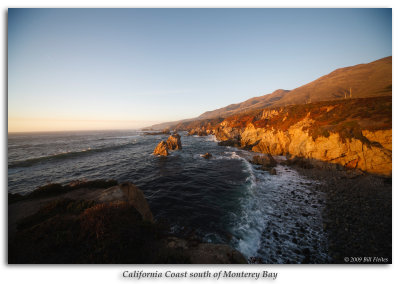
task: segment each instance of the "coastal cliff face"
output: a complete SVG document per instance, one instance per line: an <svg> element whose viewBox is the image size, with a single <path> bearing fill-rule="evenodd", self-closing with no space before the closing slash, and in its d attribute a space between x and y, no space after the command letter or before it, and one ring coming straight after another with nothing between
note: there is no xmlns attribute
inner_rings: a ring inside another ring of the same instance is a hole
<svg viewBox="0 0 400 284"><path fill-rule="evenodd" d="M315 103L311 104L286 106L255 111L229 117L212 127L212 131L219 141L232 141L232 145L238 144L243 148L257 152L275 155L287 155L305 158L314 164L329 163L381 175L391 176L392 167L391 97L380 97Z"/></svg>
<svg viewBox="0 0 400 284"><path fill-rule="evenodd" d="M269 153L276 155L285 155L290 154L299 157L337 164L349 168L355 168L376 174L391 175L392 162L391 159L391 149L385 147L381 145L377 146L364 144L361 140L354 138L347 138L343 141L338 133L329 133L329 137L319 137L315 140L310 136L308 132L303 130L304 126L313 122L306 119L290 127L288 131L259 129L255 128L253 124L248 125L241 134L240 142L243 146L257 144L251 148L254 152ZM391 130L370 132L375 140L369 139L370 142L378 142L382 140L386 141L391 140L392 135Z"/></svg>

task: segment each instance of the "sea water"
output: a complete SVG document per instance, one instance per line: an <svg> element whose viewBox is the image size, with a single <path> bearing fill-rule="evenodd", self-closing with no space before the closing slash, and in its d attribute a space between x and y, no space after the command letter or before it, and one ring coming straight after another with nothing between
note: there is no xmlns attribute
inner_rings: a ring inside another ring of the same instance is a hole
<svg viewBox="0 0 400 284"><path fill-rule="evenodd" d="M316 182L300 175L294 169L280 165L276 167L277 175L271 175L248 162L255 153L231 147L218 146L214 136L198 137L181 133L182 150L174 151L167 157L157 157L151 154L159 141L168 137L167 135L145 135L140 131L92 131L80 132L27 133L8 134L8 192L25 194L40 186L49 183L60 183L65 184L76 179L115 179L119 181L130 181L137 185L145 194L156 220L165 221L170 224L174 234L185 236L194 236L205 242L228 244L237 249L251 261L267 263L298 263L302 262L327 263L327 242L322 227L322 211L324 207L324 194L315 189ZM201 155L208 152L214 155L209 159L204 159Z"/></svg>

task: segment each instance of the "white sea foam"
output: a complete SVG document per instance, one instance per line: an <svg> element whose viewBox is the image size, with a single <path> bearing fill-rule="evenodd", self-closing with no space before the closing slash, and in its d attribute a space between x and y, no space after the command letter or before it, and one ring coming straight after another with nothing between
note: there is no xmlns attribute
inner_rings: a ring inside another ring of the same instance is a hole
<svg viewBox="0 0 400 284"><path fill-rule="evenodd" d="M237 216L232 232L236 238L232 242L233 246L243 253L247 257L257 257L268 263L301 262L305 257L297 252L304 248L312 248L312 254L318 258L312 261L326 262L327 255L326 236L322 229L322 211L323 205L316 201L323 199L323 194L316 192L313 188L317 182L305 178L299 175L295 170L279 165L276 168L278 175L272 175L258 169L236 153L231 153L230 158L240 158L244 164L244 172L248 173L245 189L247 190L240 202L241 209Z"/></svg>
<svg viewBox="0 0 400 284"><path fill-rule="evenodd" d="M207 135L205 140L207 141L218 142L218 141L215 135Z"/></svg>

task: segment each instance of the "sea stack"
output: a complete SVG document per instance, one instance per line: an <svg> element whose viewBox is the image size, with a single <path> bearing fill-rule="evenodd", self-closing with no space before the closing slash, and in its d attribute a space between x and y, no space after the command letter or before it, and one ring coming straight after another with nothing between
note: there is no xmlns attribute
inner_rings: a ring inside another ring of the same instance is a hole
<svg viewBox="0 0 400 284"><path fill-rule="evenodd" d="M158 144L154 150L153 154L156 155L164 156L168 156L169 155L168 150L167 144L164 140L162 141Z"/></svg>
<svg viewBox="0 0 400 284"><path fill-rule="evenodd" d="M168 156L169 155L168 150L181 150L182 148L181 140L180 139L180 135L177 133L174 134L169 136L169 137L166 142L164 140L159 143L154 150L153 154L156 155L164 156Z"/></svg>
<svg viewBox="0 0 400 284"><path fill-rule="evenodd" d="M181 136L177 133L174 134L169 136L169 137L166 142L167 144L167 148L171 150L181 150L182 148L180 137Z"/></svg>

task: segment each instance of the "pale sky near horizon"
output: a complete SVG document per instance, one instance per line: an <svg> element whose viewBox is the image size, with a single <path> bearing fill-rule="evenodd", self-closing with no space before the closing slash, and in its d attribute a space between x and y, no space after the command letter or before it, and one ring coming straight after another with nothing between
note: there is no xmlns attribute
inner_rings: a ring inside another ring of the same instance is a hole
<svg viewBox="0 0 400 284"><path fill-rule="evenodd" d="M272 92L277 89L294 89L338 68L372 61L392 55L392 9L8 9L8 132L104 129L129 129L147 126L157 123L195 117L204 112Z"/></svg>

